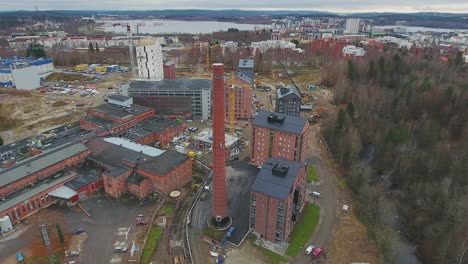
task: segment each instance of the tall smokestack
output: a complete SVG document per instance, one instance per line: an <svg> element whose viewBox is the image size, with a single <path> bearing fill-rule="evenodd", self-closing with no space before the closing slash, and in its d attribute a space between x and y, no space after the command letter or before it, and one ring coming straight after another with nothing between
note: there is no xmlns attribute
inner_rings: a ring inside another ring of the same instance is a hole
<svg viewBox="0 0 468 264"><path fill-rule="evenodd" d="M212 113L213 123L213 143L212 147L213 155L213 186L212 209L212 218L218 223L225 219L228 215L227 208L227 198L226 175L226 161L225 138L225 104L224 71L224 67L222 63L213 63L213 109Z"/></svg>

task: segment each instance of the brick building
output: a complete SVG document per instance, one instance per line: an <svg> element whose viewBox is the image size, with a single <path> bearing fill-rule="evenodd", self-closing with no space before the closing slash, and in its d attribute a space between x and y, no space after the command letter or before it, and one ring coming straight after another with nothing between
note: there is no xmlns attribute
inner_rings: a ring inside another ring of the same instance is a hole
<svg viewBox="0 0 468 264"><path fill-rule="evenodd" d="M277 158L270 158L265 163L256 178L251 188L250 199L250 215L249 222L250 228L264 239L270 241L287 241L296 221L305 204L306 186L306 169L307 167L298 162Z"/></svg>
<svg viewBox="0 0 468 264"><path fill-rule="evenodd" d="M305 158L305 153L307 149L309 122L304 118L261 110L254 119L252 125L252 145L251 162L261 167L268 158L283 158L287 160L303 162Z"/></svg>
<svg viewBox="0 0 468 264"><path fill-rule="evenodd" d="M249 84L242 79L236 76L234 85L235 93L235 119L250 119L252 116L252 92ZM226 111L225 111L227 121L229 118L229 93L232 85L225 85L226 105Z"/></svg>
<svg viewBox="0 0 468 264"><path fill-rule="evenodd" d="M131 104L127 97L123 96L115 96L113 99L109 98L109 101L114 102L101 105L87 111L87 115L80 120L80 124L83 129L90 131L104 129L113 134L119 134L124 132L132 127L137 123L155 115L155 110L147 107ZM121 102L121 104L116 104L116 102Z"/></svg>
<svg viewBox="0 0 468 264"><path fill-rule="evenodd" d="M238 66L237 75L244 79L248 84L253 84L255 75L254 70L255 61L252 59L240 59L239 62Z"/></svg>
<svg viewBox="0 0 468 264"><path fill-rule="evenodd" d="M174 137L179 136L184 132L185 127L186 127L184 123L175 119L170 119L162 117L152 117L138 123L131 129L124 133L124 137L131 139L131 140L144 145L149 145L155 143L160 147L165 147L171 142Z"/></svg>
<svg viewBox="0 0 468 264"><path fill-rule="evenodd" d="M89 146L93 152L88 158L101 166L106 170L102 173L105 192L116 198L128 192L140 198L144 198L153 192L168 194L175 189L184 185L190 181L192 176L192 161L187 155L171 150L162 150L136 143L127 139L111 137L112 138L97 139L90 141Z"/></svg>
<svg viewBox="0 0 468 264"><path fill-rule="evenodd" d="M176 70L175 63L172 61L168 61L163 64L164 75L164 79L167 79L172 80L176 79Z"/></svg>

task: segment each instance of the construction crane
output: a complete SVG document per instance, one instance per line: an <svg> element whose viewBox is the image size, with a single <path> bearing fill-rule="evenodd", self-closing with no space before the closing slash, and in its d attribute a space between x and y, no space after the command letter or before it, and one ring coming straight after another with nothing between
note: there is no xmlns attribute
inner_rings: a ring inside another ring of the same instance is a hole
<svg viewBox="0 0 468 264"><path fill-rule="evenodd" d="M235 76L234 72L231 72L230 86L229 89L229 130L231 135L234 135L235 129L235 88Z"/></svg>
<svg viewBox="0 0 468 264"><path fill-rule="evenodd" d="M283 69L287 76L291 81L297 90L299 93L300 91L298 87L292 78L289 74L285 67L284 66L279 60L278 62Z"/></svg>

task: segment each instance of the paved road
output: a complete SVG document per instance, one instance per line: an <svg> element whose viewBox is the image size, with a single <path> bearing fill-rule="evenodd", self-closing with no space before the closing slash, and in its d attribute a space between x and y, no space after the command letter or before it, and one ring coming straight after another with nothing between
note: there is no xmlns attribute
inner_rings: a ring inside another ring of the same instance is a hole
<svg viewBox="0 0 468 264"><path fill-rule="evenodd" d="M322 247L326 253L328 244L329 244L332 238L337 218L337 204L338 206L334 177L330 172L326 164L325 160L322 160L323 155L319 155L316 147L311 146L312 150L309 159L311 163L314 167L319 177L321 182L319 186L308 186L308 193L313 190L321 193L321 197L318 199L311 197L310 195L306 198L308 202L316 202L321 208L320 223L306 246L312 244L317 247ZM293 260L292 263L303 264L307 263L307 264L311 263L311 256L304 254L302 250L296 259ZM321 262L325 264L326 254L320 258ZM317 140L317 137L312 137L312 140Z"/></svg>

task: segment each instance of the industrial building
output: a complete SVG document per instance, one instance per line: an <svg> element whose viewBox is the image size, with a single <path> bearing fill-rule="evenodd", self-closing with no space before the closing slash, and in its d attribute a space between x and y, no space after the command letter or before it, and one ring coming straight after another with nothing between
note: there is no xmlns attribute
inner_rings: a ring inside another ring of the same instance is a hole
<svg viewBox="0 0 468 264"><path fill-rule="evenodd" d="M276 89L276 97L275 112L295 116L300 116L301 96L299 92L295 87L291 86L283 87Z"/></svg>
<svg viewBox="0 0 468 264"><path fill-rule="evenodd" d="M304 161L307 148L309 121L305 118L288 115L261 110L254 119L252 125L252 146L251 163L261 166L266 162L268 158L282 158L287 160L303 162Z"/></svg>
<svg viewBox="0 0 468 264"><path fill-rule="evenodd" d="M32 90L41 87L41 82L54 71L53 60L46 58L40 58L38 59L31 57L26 58L16 57L4 59L0 59L0 86L5 87L15 87L20 90Z"/></svg>
<svg viewBox="0 0 468 264"><path fill-rule="evenodd" d="M251 230L258 234L260 238L274 242L289 240L288 239L300 213L305 205L306 185L306 173L307 167L296 161L291 161L279 158L270 158L264 164L256 178L251 188L250 199L250 217L249 222Z"/></svg>
<svg viewBox="0 0 468 264"><path fill-rule="evenodd" d="M122 136L136 142L144 145L148 145L153 144L157 147L165 147L172 141L174 137L177 137L183 134L185 127L186 127L184 123L176 119L171 119L163 117L158 117L154 116L138 123L123 134Z"/></svg>
<svg viewBox="0 0 468 264"><path fill-rule="evenodd" d="M82 128L89 131L98 130L103 130L111 134L121 134L129 129L139 122L149 118L155 115L154 109L138 105L133 104L133 99L129 97L118 95L113 95L108 97L108 103L98 106L87 111L87 114L79 121Z"/></svg>
<svg viewBox="0 0 468 264"><path fill-rule="evenodd" d="M253 84L255 75L254 72L254 60L252 59L241 59L240 58L237 72L237 76L246 82L251 85Z"/></svg>
<svg viewBox="0 0 468 264"><path fill-rule="evenodd" d="M91 140L88 144L93 153L88 158L104 168L103 176L104 188L107 194L117 198L128 192L140 198L146 198L150 193L157 192L167 195L172 191L184 185L190 181L192 176L192 161L187 155L171 150L162 150L148 146L142 145L123 138L113 137L108 138L98 139Z"/></svg>
<svg viewBox="0 0 468 264"><path fill-rule="evenodd" d="M203 130L192 138L191 145L197 149L202 150L211 150L213 143L213 136L212 129L208 128ZM227 160L232 160L238 158L239 154L240 139L225 133L225 147Z"/></svg>
<svg viewBox="0 0 468 264"><path fill-rule="evenodd" d="M140 79L151 79L160 80L164 78L163 63L163 59L162 48L160 44L155 40L145 40L144 42L140 42L140 45L136 47L136 57L138 70L138 74Z"/></svg>
<svg viewBox="0 0 468 264"><path fill-rule="evenodd" d="M229 110L230 104L229 95L230 89L234 89L235 105L234 107L235 119L240 119L247 120L252 117L252 92L249 84L239 77L237 76L234 81L234 83L227 84L225 87L226 103L226 119L230 118L229 117Z"/></svg>
<svg viewBox="0 0 468 264"><path fill-rule="evenodd" d="M172 61L168 61L163 64L164 75L164 79L167 79L172 80L176 79L176 70L175 63Z"/></svg>
<svg viewBox="0 0 468 264"><path fill-rule="evenodd" d="M166 80L156 81L140 80L132 81L126 84L121 85L122 94L133 97L134 102L139 105L154 108L159 115L184 115L188 114L194 117L206 120L210 118L211 114L211 95L212 85L211 81L202 79L177 79L175 80Z"/></svg>

